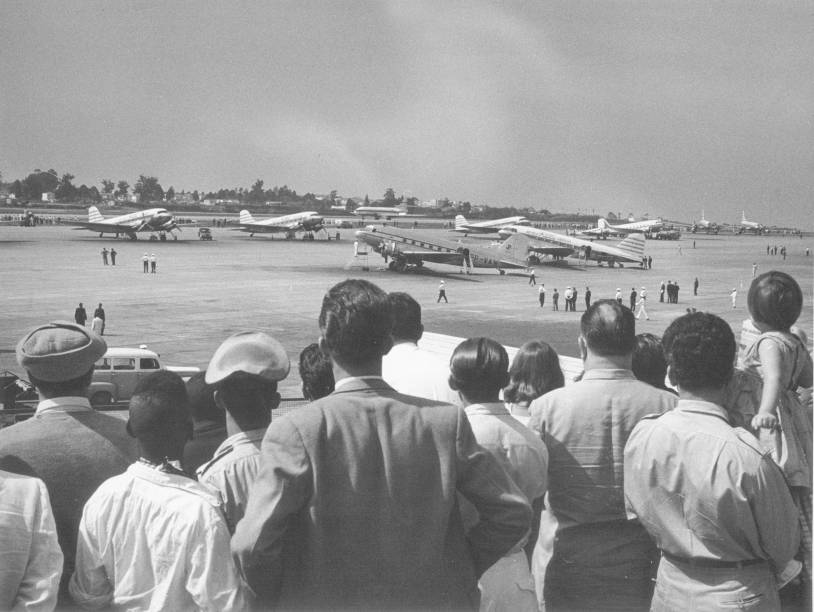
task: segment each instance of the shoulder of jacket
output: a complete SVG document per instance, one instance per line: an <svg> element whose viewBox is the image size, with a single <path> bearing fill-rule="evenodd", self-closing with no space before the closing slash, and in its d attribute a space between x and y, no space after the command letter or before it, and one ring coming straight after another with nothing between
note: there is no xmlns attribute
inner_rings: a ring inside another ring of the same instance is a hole
<svg viewBox="0 0 814 612"><path fill-rule="evenodd" d="M213 456L213 458L207 462L203 464L196 470L196 474L200 477L204 476L206 472L220 461L227 456L233 452L233 446L229 445L222 449L220 452Z"/></svg>
<svg viewBox="0 0 814 612"><path fill-rule="evenodd" d="M735 427L733 428L735 435L739 441L762 457L769 454L766 450L764 450L757 438L747 430L741 427Z"/></svg>

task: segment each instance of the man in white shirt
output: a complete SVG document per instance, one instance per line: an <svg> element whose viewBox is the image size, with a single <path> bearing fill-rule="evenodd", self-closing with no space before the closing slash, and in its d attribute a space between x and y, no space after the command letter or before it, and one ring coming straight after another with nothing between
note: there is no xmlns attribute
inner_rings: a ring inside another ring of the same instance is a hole
<svg viewBox="0 0 814 612"><path fill-rule="evenodd" d="M108 608L151 610L240 610L246 607L244 586L238 575L230 554L228 528L220 511L218 497L179 469L185 443L191 436L192 426L184 383L175 373L160 371L141 380L130 402L128 432L138 440L140 458L123 474L106 480L91 497L85 506L79 529L75 571L70 583L70 593L76 603L88 609Z"/></svg>
<svg viewBox="0 0 814 612"><path fill-rule="evenodd" d="M0 565L0 610L23 610L52 611L56 604L63 564L63 557L58 541L55 523L46 487L40 479L0 470L0 554L2 558Z"/></svg>
<svg viewBox="0 0 814 612"><path fill-rule="evenodd" d="M449 366L430 353L419 348L417 344L423 334L424 328L421 322L421 308L417 301L405 292L390 292L388 298L393 314L392 340L394 345L382 360L382 376L386 382L400 393L459 405L457 393L451 390L448 383Z"/></svg>
<svg viewBox="0 0 814 612"><path fill-rule="evenodd" d="M244 514L250 490L260 468L260 448L262 439L271 420L271 411L279 406L280 396L277 390L277 382L286 378L290 368L290 361L282 345L272 337L262 332L242 332L227 338L214 353L205 374L205 383L215 386L214 401L225 413L228 438L216 449L212 459L197 470L198 480L219 494L223 502L226 521L231 534Z"/></svg>

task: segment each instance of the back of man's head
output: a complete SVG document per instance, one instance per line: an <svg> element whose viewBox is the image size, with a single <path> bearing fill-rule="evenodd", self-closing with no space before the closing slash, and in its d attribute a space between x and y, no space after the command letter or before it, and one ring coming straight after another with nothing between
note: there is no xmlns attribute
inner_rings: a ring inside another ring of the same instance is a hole
<svg viewBox="0 0 814 612"><path fill-rule="evenodd" d="M140 446L149 454L156 457L180 458L185 441L191 434L191 421L186 388L182 379L175 373L163 370L154 373L140 380L129 402L129 417L127 425L128 432L139 441Z"/></svg>
<svg viewBox="0 0 814 612"><path fill-rule="evenodd" d="M412 342L418 342L423 333L423 326L421 322L421 308L417 301L411 296L404 292L392 292L388 294L388 300L391 307L393 319L393 325L392 334L394 341L401 341L408 340Z"/></svg>
<svg viewBox="0 0 814 612"><path fill-rule="evenodd" d="M680 317L672 322L664 333L663 342L667 358L669 379L672 384L691 391L706 389L714 390L723 388L731 379L734 369L734 361L737 347L734 335L728 323L719 317L709 313L695 312Z"/></svg>
<svg viewBox="0 0 814 612"><path fill-rule="evenodd" d="M615 300L604 299L593 303L581 317L581 334L589 351L599 356L622 356L631 354L636 344L635 331L635 318L632 311Z"/></svg>
<svg viewBox="0 0 814 612"><path fill-rule="evenodd" d="M319 324L325 349L333 359L341 364L356 366L366 365L379 360L389 350L391 343L392 317L390 305L386 293L373 283L359 279L350 279L339 283L330 289L324 298L319 318Z"/></svg>

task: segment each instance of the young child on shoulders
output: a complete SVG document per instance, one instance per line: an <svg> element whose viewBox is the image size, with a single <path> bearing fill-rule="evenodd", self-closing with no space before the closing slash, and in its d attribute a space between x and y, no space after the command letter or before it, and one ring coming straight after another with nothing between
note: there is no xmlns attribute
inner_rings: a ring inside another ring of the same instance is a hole
<svg viewBox="0 0 814 612"><path fill-rule="evenodd" d="M808 388L812 387L812 359L799 335L792 334L792 327L801 312L803 301L802 289L790 275L778 271L769 271L755 278L749 290L747 302L752 321L759 334L743 357L743 368L758 374L762 380L762 390L758 411L751 420L751 427L763 445L786 475L800 513L803 535L801 546L804 585L807 590L811 589L812 453L812 434L811 415L801 401L797 391L799 387Z"/></svg>

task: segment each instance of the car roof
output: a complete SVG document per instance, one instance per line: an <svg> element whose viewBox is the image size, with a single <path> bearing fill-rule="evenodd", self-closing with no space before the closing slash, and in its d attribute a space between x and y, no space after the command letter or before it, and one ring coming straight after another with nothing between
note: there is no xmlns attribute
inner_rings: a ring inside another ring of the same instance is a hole
<svg viewBox="0 0 814 612"><path fill-rule="evenodd" d="M106 352L104 356L106 358L120 357L133 358L151 358L156 359L158 358L158 354L150 350L138 348L118 347L110 347Z"/></svg>

